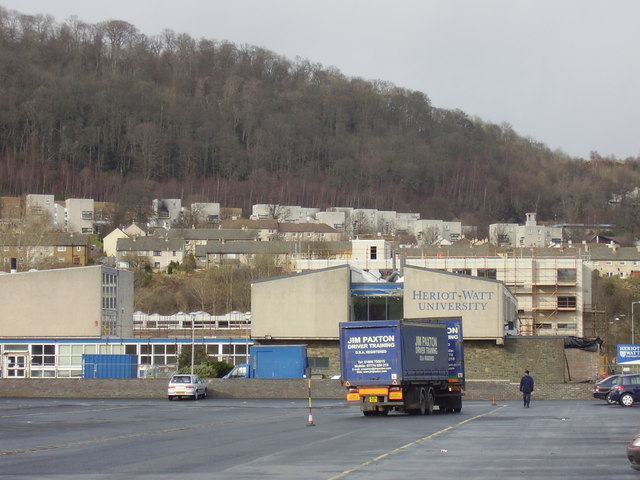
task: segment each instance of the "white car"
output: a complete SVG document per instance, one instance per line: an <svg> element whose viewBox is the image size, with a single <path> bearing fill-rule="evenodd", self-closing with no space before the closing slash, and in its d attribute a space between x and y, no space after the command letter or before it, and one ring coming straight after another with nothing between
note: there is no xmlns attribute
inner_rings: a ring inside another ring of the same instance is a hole
<svg viewBox="0 0 640 480"><path fill-rule="evenodd" d="M204 381L197 375L185 374L176 374L171 379L168 386L168 400L170 401L175 398L188 397L194 400L207 397L207 387Z"/></svg>

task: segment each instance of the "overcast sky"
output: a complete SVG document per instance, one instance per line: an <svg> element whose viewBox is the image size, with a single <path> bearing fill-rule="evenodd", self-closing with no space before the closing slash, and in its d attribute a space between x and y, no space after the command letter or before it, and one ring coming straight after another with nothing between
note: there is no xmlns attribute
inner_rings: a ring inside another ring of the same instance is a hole
<svg viewBox="0 0 640 480"><path fill-rule="evenodd" d="M338 69L347 76L389 81L398 86L426 93L435 107L458 109L492 123L509 123L516 132L573 156L588 158L591 151L619 158L640 157L640 0L407 0L395 2L379 0L210 0L111 0L100 2L88 0L0 0L1 7L27 14L51 14L59 24L72 16L91 24L112 19L129 21L142 33L152 36L168 29L191 36L263 47L291 60L297 57Z"/></svg>

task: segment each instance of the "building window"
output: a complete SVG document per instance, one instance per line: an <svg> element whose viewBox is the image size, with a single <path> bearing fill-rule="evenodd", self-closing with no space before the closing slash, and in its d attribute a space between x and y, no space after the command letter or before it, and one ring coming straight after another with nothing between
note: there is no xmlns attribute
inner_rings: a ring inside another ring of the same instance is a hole
<svg viewBox="0 0 640 480"><path fill-rule="evenodd" d="M153 252L153 256L159 257L160 255L161 257L161 252L158 250L154 250Z"/></svg>
<svg viewBox="0 0 640 480"><path fill-rule="evenodd" d="M471 276L472 274L472 273L471 269L454 269L453 268L452 273L458 274Z"/></svg>
<svg viewBox="0 0 640 480"><path fill-rule="evenodd" d="M89 220L93 219L93 212L91 211L82 211L82 219L85 220Z"/></svg>
<svg viewBox="0 0 640 480"><path fill-rule="evenodd" d="M558 323L557 325L557 329L576 329L577 327L578 326L574 323Z"/></svg>
<svg viewBox="0 0 640 480"><path fill-rule="evenodd" d="M177 364L177 346L174 344L155 344L150 346L151 348L152 355L150 359L152 365L173 365Z"/></svg>
<svg viewBox="0 0 640 480"><path fill-rule="evenodd" d="M313 369L328 369L329 367L329 358L327 357L308 357L308 363L310 368Z"/></svg>
<svg viewBox="0 0 640 480"><path fill-rule="evenodd" d="M558 283L576 283L577 276L576 269L557 269L557 279Z"/></svg>
<svg viewBox="0 0 640 480"><path fill-rule="evenodd" d="M477 276L483 278L493 279L497 279L497 270L495 269L478 269L477 272Z"/></svg>
<svg viewBox="0 0 640 480"><path fill-rule="evenodd" d="M58 365L65 367L79 367L82 365L83 345L79 344L74 344L72 345L60 345L58 355Z"/></svg>
<svg viewBox="0 0 640 480"><path fill-rule="evenodd" d="M403 301L401 297L385 296L354 296L352 299L352 319L356 321L381 320L399 320L403 318Z"/></svg>
<svg viewBox="0 0 640 480"><path fill-rule="evenodd" d="M46 366L51 366L55 365L55 345L31 345L31 352L32 355L31 360L32 365Z"/></svg>
<svg viewBox="0 0 640 480"><path fill-rule="evenodd" d="M117 275L103 272L102 279L102 306L103 310L113 310L117 309ZM109 316L113 316L113 312L109 312ZM108 312L103 312L103 318L107 313Z"/></svg>
<svg viewBox="0 0 640 480"><path fill-rule="evenodd" d="M57 251L60 252L66 252L67 248L66 246L57 246Z"/></svg>
<svg viewBox="0 0 640 480"><path fill-rule="evenodd" d="M557 302L558 308L561 309L576 309L577 302L576 301L576 297L574 296L559 296Z"/></svg>

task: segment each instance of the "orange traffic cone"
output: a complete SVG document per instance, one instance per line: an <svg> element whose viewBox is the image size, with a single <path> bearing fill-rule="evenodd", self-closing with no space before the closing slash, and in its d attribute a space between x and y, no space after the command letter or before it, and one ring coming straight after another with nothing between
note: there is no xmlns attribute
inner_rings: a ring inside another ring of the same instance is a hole
<svg viewBox="0 0 640 480"><path fill-rule="evenodd" d="M313 417L311 411L309 413L307 426L315 426L315 422L314 424Z"/></svg>
<svg viewBox="0 0 640 480"><path fill-rule="evenodd" d="M495 394L492 398L492 405L495 405L493 406L497 405L496 397Z"/></svg>

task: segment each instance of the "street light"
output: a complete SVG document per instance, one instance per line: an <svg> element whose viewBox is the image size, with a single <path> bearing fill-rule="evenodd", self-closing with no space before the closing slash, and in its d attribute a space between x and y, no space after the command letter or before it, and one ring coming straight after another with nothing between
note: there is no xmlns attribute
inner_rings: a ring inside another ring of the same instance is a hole
<svg viewBox="0 0 640 480"><path fill-rule="evenodd" d="M618 343L617 345L618 337L618 329L615 324L621 320L626 315L622 314L619 314L609 320L608 325L613 326L612 333L612 340L611 345L613 348L614 359L615 359L617 359ZM618 361L614 360L614 364Z"/></svg>
<svg viewBox="0 0 640 480"><path fill-rule="evenodd" d="M191 314L191 334L192 332L191 339L191 365L190 372L193 376L194 370L194 351L195 349L194 334L195 314Z"/></svg>
<svg viewBox="0 0 640 480"><path fill-rule="evenodd" d="M634 344L635 337L634 336L634 304L639 304L640 302L640 301L632 301L631 304L631 344Z"/></svg>

